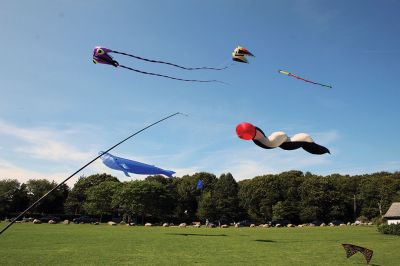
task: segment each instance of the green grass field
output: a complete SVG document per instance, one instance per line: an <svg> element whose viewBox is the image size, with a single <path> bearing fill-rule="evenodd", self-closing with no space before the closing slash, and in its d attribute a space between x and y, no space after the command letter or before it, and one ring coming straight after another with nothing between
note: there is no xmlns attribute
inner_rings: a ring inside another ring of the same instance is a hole
<svg viewBox="0 0 400 266"><path fill-rule="evenodd" d="M400 265L400 237L380 234L375 227L353 227L275 228L180 228L111 226L107 225L84 225L16 224L0 236L0 265L140 265L293 265L365 265L364 257L359 253L350 258L346 259L341 243L350 243L370 248L375 252L370 265ZM4 221L0 226L5 226Z"/></svg>

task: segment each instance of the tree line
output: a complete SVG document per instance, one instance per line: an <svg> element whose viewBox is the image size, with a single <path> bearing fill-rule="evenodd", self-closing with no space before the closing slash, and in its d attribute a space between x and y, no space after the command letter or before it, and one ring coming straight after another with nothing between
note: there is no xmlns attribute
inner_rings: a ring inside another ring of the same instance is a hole
<svg viewBox="0 0 400 266"><path fill-rule="evenodd" d="M383 172L360 175L345 175L335 174L323 176L297 171L290 171L277 174L263 175L237 182L229 172L218 177L210 173L202 172L175 178L166 178L159 175L149 176L144 180L137 180L121 182L115 177L107 174L97 174L80 178L71 188L64 184L33 208L29 215L34 216L50 214L66 217L74 217L85 214L104 220L116 216L139 223L150 222L185 222L209 220L213 222L230 223L249 220L255 223L264 223L275 220L285 220L295 224L317 221L328 222L335 220L346 222L354 222L359 216L369 220L381 218L393 202L400 201L400 173ZM0 180L0 218L16 216L57 184L44 179L30 180L25 183L20 183L15 179ZM196 187L198 180L202 180L204 184L202 190Z"/></svg>

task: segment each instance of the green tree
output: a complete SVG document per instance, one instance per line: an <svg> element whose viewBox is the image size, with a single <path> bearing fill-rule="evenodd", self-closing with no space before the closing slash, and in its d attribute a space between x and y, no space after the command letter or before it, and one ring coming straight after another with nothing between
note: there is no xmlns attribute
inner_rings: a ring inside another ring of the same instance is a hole
<svg viewBox="0 0 400 266"><path fill-rule="evenodd" d="M8 179L4 180L0 180L0 218L13 215L17 212L20 212L24 210L28 207L29 201L27 194L26 188L26 184L21 184L15 179Z"/></svg>
<svg viewBox="0 0 400 266"><path fill-rule="evenodd" d="M175 216L181 220L192 221L196 219L196 215L200 198L202 193L206 192L211 191L216 180L216 176L212 174L204 172L200 172L193 175L186 175L181 178L174 179L174 183L176 188L176 200L177 202L175 210ZM196 189L198 180L202 180L204 185L202 190Z"/></svg>
<svg viewBox="0 0 400 266"><path fill-rule="evenodd" d="M213 197L212 199L212 194L210 191L206 191L204 192L203 192L200 198L198 206L197 215L200 219L204 221L204 220L208 219L211 221L216 221L219 217L215 204Z"/></svg>
<svg viewBox="0 0 400 266"><path fill-rule="evenodd" d="M266 222L271 220L273 212L272 208L281 198L278 179L275 175L265 175L263 176L258 176L252 179L246 180L239 182L239 194L240 204L247 212L250 218L258 222Z"/></svg>
<svg viewBox="0 0 400 266"><path fill-rule="evenodd" d="M145 181L138 181L124 182L121 188L116 191L113 198L113 205L121 208L129 215L137 215L142 217L142 223L144 223L146 215L150 215L155 218L161 219L165 218L172 213L173 203L173 199L166 186L157 182Z"/></svg>
<svg viewBox="0 0 400 266"><path fill-rule="evenodd" d="M114 193L123 185L119 182L113 181L106 181L91 187L87 189L85 193L86 195L86 199L83 205L84 210L91 215L100 215L100 222L102 222L102 218L103 214L112 214L112 200Z"/></svg>
<svg viewBox="0 0 400 266"><path fill-rule="evenodd" d="M87 177L81 176L72 189L68 195L65 204L65 209L67 213L72 214L80 214L84 211L83 207L82 207L86 199L86 190L93 186L95 186L103 182L109 181L120 182L116 177L103 173L104 174L99 174L91 175Z"/></svg>
<svg viewBox="0 0 400 266"><path fill-rule="evenodd" d="M214 188L212 193L212 197L215 203L215 209L219 217L224 223L237 221L241 213L239 205L238 190L238 185L233 177L230 173L222 174L215 183Z"/></svg>
<svg viewBox="0 0 400 266"><path fill-rule="evenodd" d="M34 212L49 214L59 214L64 212L64 204L69 192L69 188L65 183L58 188L37 204L32 210ZM32 179L27 181L26 186L30 205L34 203L50 190L58 185L53 181L51 182L45 179Z"/></svg>

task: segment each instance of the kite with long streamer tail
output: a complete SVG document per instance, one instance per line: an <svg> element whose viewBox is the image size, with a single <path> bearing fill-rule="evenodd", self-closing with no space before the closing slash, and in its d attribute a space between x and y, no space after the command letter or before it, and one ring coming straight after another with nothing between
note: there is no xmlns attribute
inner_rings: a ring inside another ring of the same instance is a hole
<svg viewBox="0 0 400 266"><path fill-rule="evenodd" d="M369 249L359 246L351 244L342 244L342 245L346 252L346 257L348 258L352 256L358 252L362 253L368 265L373 255L373 251Z"/></svg>
<svg viewBox="0 0 400 266"><path fill-rule="evenodd" d="M268 138L261 129L247 122L244 122L236 126L236 132L239 138L246 140L252 140L257 145L265 149L271 149L279 147L285 150L293 150L301 148L310 153L319 155L327 153L330 153L327 148L316 143L313 140L309 135L305 133L301 133L297 134L292 137L288 137L284 132L273 132Z"/></svg>
<svg viewBox="0 0 400 266"><path fill-rule="evenodd" d="M308 83L313 83L311 84L319 85L325 87L332 88L332 86L330 85L323 84L308 80L293 74L294 73L286 72L288 71L279 70L278 72L282 74L290 76L300 80L302 80Z"/></svg>
<svg viewBox="0 0 400 266"><path fill-rule="evenodd" d="M14 219L3 229L0 231L0 235L8 229L13 224L27 212L35 206L45 198L51 193L61 186L71 178L102 156L102 154L100 154L83 166L67 178L52 189L45 194L25 210L21 213ZM134 136L155 125L161 122L179 114L184 115L183 113L177 112L159 120L151 124L136 132L124 139L105 151L105 153L109 152L110 151L121 144Z"/></svg>
<svg viewBox="0 0 400 266"><path fill-rule="evenodd" d="M155 76L162 77L175 80L190 82L214 82L225 83L217 80L206 80L186 79L169 76L161 74L143 71L119 64L116 60L114 60L110 53L113 53L128 56L140 60L153 63L164 64L186 70L222 70L227 68L228 66L222 68L204 67L193 67L195 68L181 66L176 64L163 61L149 59L141 57L135 55L122 52L115 51L104 47L96 46L93 51L93 63L98 64L106 64L111 65L115 67L120 67L143 74Z"/></svg>

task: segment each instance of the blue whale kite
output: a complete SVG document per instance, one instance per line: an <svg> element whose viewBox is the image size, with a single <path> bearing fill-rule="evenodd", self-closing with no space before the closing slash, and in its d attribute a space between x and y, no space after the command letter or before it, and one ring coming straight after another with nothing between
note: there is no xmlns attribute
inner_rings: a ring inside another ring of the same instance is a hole
<svg viewBox="0 0 400 266"><path fill-rule="evenodd" d="M108 167L112 169L122 171L126 176L130 177L129 174L130 173L148 175L162 174L169 177L173 177L174 171L166 170L159 168L155 166L131 160L118 157L111 154L100 151L99 153L104 164Z"/></svg>

